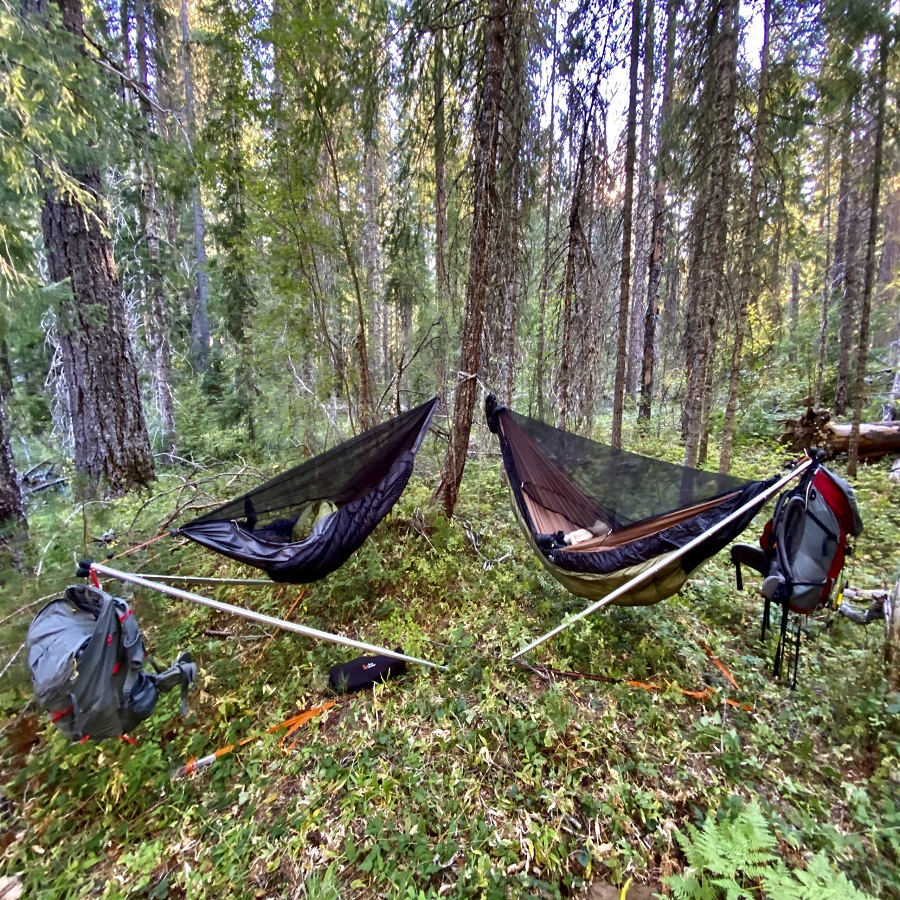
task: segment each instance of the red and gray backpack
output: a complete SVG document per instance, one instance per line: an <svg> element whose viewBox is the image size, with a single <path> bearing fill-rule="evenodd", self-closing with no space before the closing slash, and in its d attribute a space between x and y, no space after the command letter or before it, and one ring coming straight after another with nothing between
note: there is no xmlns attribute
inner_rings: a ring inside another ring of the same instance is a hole
<svg viewBox="0 0 900 900"><path fill-rule="evenodd" d="M152 713L161 692L180 686L182 690L182 714L186 715L186 691L196 678L197 668L188 653L182 653L167 671L146 672L143 667L147 660L142 637L129 604L98 589L85 585L74 585L67 588L63 597L50 602L36 615L29 628L26 643L36 702L50 714L51 721L73 741L96 740L124 735Z"/></svg>
<svg viewBox="0 0 900 900"><path fill-rule="evenodd" d="M744 544L733 545L731 555L736 566L738 587L742 588L741 565L747 565L763 574L762 592L765 600L762 634L764 639L769 622L771 603L779 605L782 611L780 638L774 665L774 675L780 676L789 613L809 615L829 604L840 581L846 557L850 551L848 541L862 532L863 526L852 487L844 480L821 465L815 455L814 461L796 486L780 495L772 517L766 524L758 547ZM795 679L798 652L794 654L794 683ZM798 651L800 631L798 627L797 642Z"/></svg>

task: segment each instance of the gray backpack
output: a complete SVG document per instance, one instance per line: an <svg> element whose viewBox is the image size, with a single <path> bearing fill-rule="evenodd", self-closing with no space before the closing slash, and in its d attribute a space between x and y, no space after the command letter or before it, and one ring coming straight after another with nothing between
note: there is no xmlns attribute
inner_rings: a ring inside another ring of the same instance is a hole
<svg viewBox="0 0 900 900"><path fill-rule="evenodd" d="M63 597L52 601L40 610L29 628L26 643L36 702L50 713L51 721L72 740L104 739L125 734L152 713L160 693L180 685L182 689L182 713L186 715L186 691L196 678L197 668L187 653L181 654L173 665L164 672L149 673L142 670L146 657L142 637L130 606L124 601L88 585L72 585L67 588Z"/></svg>

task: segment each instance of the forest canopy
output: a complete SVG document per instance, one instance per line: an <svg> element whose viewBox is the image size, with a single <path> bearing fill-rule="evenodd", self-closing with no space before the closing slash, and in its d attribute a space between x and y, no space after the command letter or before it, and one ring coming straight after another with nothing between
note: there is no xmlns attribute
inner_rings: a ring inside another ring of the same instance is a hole
<svg viewBox="0 0 900 900"><path fill-rule="evenodd" d="M152 479L150 452L165 459L322 445L331 431L349 435L439 392L453 435L439 491L451 512L476 397L490 388L527 413L587 435L612 413L611 442L620 444L623 423L675 433L684 441L686 463L702 463L717 443L723 472L731 468L735 442L775 431L777 415L823 405L838 415L877 420L897 399L897 165L895 140L896 21L877 4L680 4L473 5L209 2L96 4L70 1L2 6L2 332L5 379L2 441L28 460L41 444L73 457L76 470L117 490ZM54 225L88 234L83 246L66 250Z"/></svg>

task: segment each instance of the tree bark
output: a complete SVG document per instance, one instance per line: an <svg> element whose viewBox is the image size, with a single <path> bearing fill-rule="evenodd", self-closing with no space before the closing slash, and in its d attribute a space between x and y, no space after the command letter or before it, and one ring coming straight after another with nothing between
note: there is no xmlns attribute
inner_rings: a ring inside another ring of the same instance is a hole
<svg viewBox="0 0 900 900"><path fill-rule="evenodd" d="M144 332L150 357L155 403L159 418L161 444L169 459L176 451L176 439L170 340L161 263L160 218L157 197L157 181L154 161L152 157L152 137L155 131L153 109L147 96L140 96L139 107L144 123L146 143L142 163L142 180L139 193L139 214L146 241L146 255L143 262ZM150 92L151 80L148 76L148 37L150 21L154 15L153 0L135 0L136 38L138 80Z"/></svg>
<svg viewBox="0 0 900 900"><path fill-rule="evenodd" d="M839 337L839 353L834 408L836 415L845 415L850 401L850 360L859 301L859 249L862 238L861 229L861 200L858 188L858 172L855 177L851 169L847 190L843 254L841 302ZM851 164L858 162L861 154L860 142L856 141L850 152Z"/></svg>
<svg viewBox="0 0 900 900"><path fill-rule="evenodd" d="M195 166L192 176L192 220L196 281L196 294L191 323L193 360L195 368L202 372L208 366L210 341L210 325L208 315L209 292L205 238L205 218L201 200L199 181ZM188 11L188 0L181 0L180 17L182 44L182 63L185 97L185 111L187 132L192 142L196 136L196 122L194 88L190 46L190 29Z"/></svg>
<svg viewBox="0 0 900 900"><path fill-rule="evenodd" d="M509 9L506 26L502 121L502 131L498 153L498 180L500 184L498 242L506 251L498 259L499 285L503 302L503 330L502 353L506 405L512 406L516 377L517 326L519 314L519 288L521 276L521 250L522 221L528 219L528 211L525 207L528 195L523 182L523 162L526 158L523 142L528 121L527 50L521 3L516 3Z"/></svg>
<svg viewBox="0 0 900 900"><path fill-rule="evenodd" d="M558 54L557 25L558 13L558 3L554 2L552 27L553 33L553 51L551 71L550 98L550 115L547 132L547 155L544 218L544 237L542 271L539 293L539 316L536 358L535 386L538 419L543 420L545 396L546 311L548 302L551 271L551 215L554 179L555 143L555 89Z"/></svg>
<svg viewBox="0 0 900 900"><path fill-rule="evenodd" d="M875 97L876 107L874 155L872 167L872 182L869 203L869 216L864 278L855 381L853 423L848 454L848 473L852 478L856 476L859 457L860 429L865 391L865 380L868 357L871 309L876 270L875 254L878 236L879 214L883 161L883 149L887 84L887 65L890 42L887 34L882 34L879 39L879 62L876 76Z"/></svg>
<svg viewBox="0 0 900 900"><path fill-rule="evenodd" d="M441 504L447 517L452 517L456 504L466 461L481 362L485 301L490 271L496 259L497 249L491 240L495 215L495 185L500 122L503 97L503 76L506 30L508 11L507 0L490 0L485 51L485 70L473 176L474 180L473 214L470 250L470 265L461 355L461 372L454 399L454 414L449 445L433 500Z"/></svg>
<svg viewBox="0 0 900 900"><path fill-rule="evenodd" d="M722 0L718 9L720 27L716 49L716 63L712 70L715 80L715 142L709 182L708 224L704 231L700 271L696 273L698 302L692 326L697 332L694 342L685 402L686 420L685 466L696 466L705 429L704 411L708 404L707 387L715 320L721 309L725 287L725 257L727 245L727 219L734 140L734 121L736 90L738 0Z"/></svg>
<svg viewBox="0 0 900 900"><path fill-rule="evenodd" d="M832 138L830 128L826 132L825 145L824 197L825 207L824 225L825 233L825 261L822 291L822 306L815 386L812 404L814 408L820 406L822 401L822 390L828 343L828 333L832 270L832 212L831 181L831 156Z"/></svg>
<svg viewBox="0 0 900 900"><path fill-rule="evenodd" d="M341 242L354 290L357 320L355 342L358 361L359 393L359 422L362 430L368 430L376 424L371 372L368 356L366 316L358 270L344 219L342 196L342 187L337 162L336 149L332 140L324 112L318 105L316 109L321 125L325 149L328 157L334 186L335 211Z"/></svg>
<svg viewBox="0 0 900 900"><path fill-rule="evenodd" d="M565 429L569 415L571 373L574 293L576 288L576 259L578 245L584 243L581 209L584 199L586 176L586 161L588 137L597 89L596 84L590 105L584 116L583 127L574 174L567 233L567 249L562 291L561 330L557 379L558 406L557 423L559 428Z"/></svg>
<svg viewBox="0 0 900 900"><path fill-rule="evenodd" d="M650 421L656 364L656 329L659 312L659 287L661 278L665 228L666 193L668 180L668 161L669 147L668 122L674 78L674 63L677 20L680 3L674 2L668 10L664 83L657 142L656 168L651 235L651 250L648 273L647 298L644 319L644 333L638 422L644 430Z"/></svg>
<svg viewBox="0 0 900 900"><path fill-rule="evenodd" d="M437 301L438 309L442 311L449 305L450 294L450 281L447 262L448 230L447 205L446 158L446 127L443 26L439 23L434 32L434 55L433 68L434 90L434 157L435 199L435 252Z"/></svg>
<svg viewBox="0 0 900 900"><path fill-rule="evenodd" d="M447 211L448 201L447 196L446 155L447 151L446 130L443 23L438 22L434 32L433 84L434 96L434 154L435 206L435 256L436 278L436 305L439 318L444 322L439 334L436 353L438 389L445 405L447 401L446 390L448 375L448 358L449 350L446 339L452 319L451 286L447 260L449 237Z"/></svg>
<svg viewBox="0 0 900 900"><path fill-rule="evenodd" d="M650 250L648 234L652 227L652 205L650 193L650 149L652 102L656 78L655 63L655 0L646 0L644 33L643 72L641 95L641 125L637 163L638 183L634 228L634 262L632 274L631 303L625 393L634 399L638 392L638 383L642 366L642 353L644 341L645 311L637 300L644 295Z"/></svg>
<svg viewBox="0 0 900 900"><path fill-rule="evenodd" d="M740 269L737 307L728 394L724 416L719 471L726 474L730 471L733 455L733 437L739 390L744 337L748 322L750 300L753 288L754 263L758 249L760 224L759 219L759 198L762 187L762 167L767 121L769 62L769 37L771 18L771 0L765 0L763 12L763 38L757 97L757 110L750 178L748 206L743 231L740 252Z"/></svg>
<svg viewBox="0 0 900 900"><path fill-rule="evenodd" d="M888 689L892 693L900 692L900 579L885 602L884 607L886 633L885 638L885 661Z"/></svg>
<svg viewBox="0 0 900 900"><path fill-rule="evenodd" d="M0 345L0 561L6 561L17 569L20 564L19 545L27 538L28 528L23 505L21 491L15 467L11 443L11 434L6 409L6 400L10 393L11 383L6 344L3 341ZM4 328L3 313L0 310L0 329ZM0 564L0 572L5 567Z"/></svg>
<svg viewBox="0 0 900 900"><path fill-rule="evenodd" d="M636 147L637 89L640 49L641 19L640 0L632 0L632 15L629 102L626 127L625 178L623 200L622 255L621 261L615 377L613 393L613 414L610 443L614 447L620 447L622 442L622 424L624 405L628 337L633 211L633 200Z"/></svg>
<svg viewBox="0 0 900 900"><path fill-rule="evenodd" d="M363 262L368 319L372 324L372 341L373 351L372 370L377 373L380 369L385 386L390 382L392 364L386 353L381 352L380 341L381 321L379 297L382 282L381 275L380 246L377 203L380 192L380 168L378 162L378 148L377 133L367 137L364 143L363 160L364 194Z"/></svg>
<svg viewBox="0 0 900 900"><path fill-rule="evenodd" d="M124 303L108 233L99 171L88 166L70 173L91 199L90 210L48 187L40 218L51 282L67 284L71 297L61 302L58 314L59 343L68 394L68 409L72 418L76 470L96 482L104 480L112 493L122 493L137 484L146 484L155 477L154 463L142 409L138 379L125 317ZM82 0L59 0L64 26L81 41L85 35Z"/></svg>
<svg viewBox="0 0 900 900"><path fill-rule="evenodd" d="M123 300L103 212L99 172L72 173L94 200L94 208L89 212L51 190L47 195L41 219L51 281L69 283L72 297L62 303L59 315L59 340L73 425L76 470L94 480L104 479L114 493L124 492L136 484L146 484L156 476L142 409L137 374L125 319ZM65 0L80 5L81 0Z"/></svg>

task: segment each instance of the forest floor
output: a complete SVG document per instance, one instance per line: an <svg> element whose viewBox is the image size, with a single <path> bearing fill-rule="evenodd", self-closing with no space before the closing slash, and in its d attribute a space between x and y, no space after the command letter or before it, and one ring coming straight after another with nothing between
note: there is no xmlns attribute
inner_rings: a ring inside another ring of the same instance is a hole
<svg viewBox="0 0 900 900"><path fill-rule="evenodd" d="M784 889L765 888L768 897L860 897L842 875L871 896L900 898L900 702L884 692L882 626L812 618L806 630L797 691L771 678L775 637L760 643L761 604L751 580L739 594L726 551L702 568L678 596L654 607L607 609L540 648L531 663L658 685L659 690L584 680L552 680L506 661L511 653L583 605L543 572L514 523L496 455L471 458L456 518L449 523L427 505L437 469L437 448L427 446L412 483L391 515L343 569L315 585L215 589L216 598L280 616L301 596L291 619L444 663L447 673L420 668L367 692L343 698L284 742L277 733L263 737L188 778L170 780L172 770L328 700L328 669L356 653L282 632L271 639L254 625L150 592L108 582L104 587L132 601L150 651L163 665L188 648L202 667L186 721L179 718L177 692L164 696L132 746L122 741L70 746L32 704L23 652L12 662L40 596L59 596L88 540L106 536L115 542L86 544L97 559L154 535L188 499L230 498L255 481L252 474L218 475L215 469L169 470L145 496L76 508L70 496L42 492L29 510L33 548L29 576L5 588L0 611L0 876L19 875L27 897L222 897L241 898L618 897L631 878L630 899L653 896L668 876L732 867L730 877L760 895L766 880L753 866L771 848L783 870ZM883 587L897 580L900 496L885 463L863 468L856 484L866 529L848 566L848 581L860 588ZM130 571L217 576L258 574L176 539L166 539L117 562ZM739 475L766 477L785 462L773 452L743 459ZM765 517L761 515L744 537L755 541Z"/></svg>

